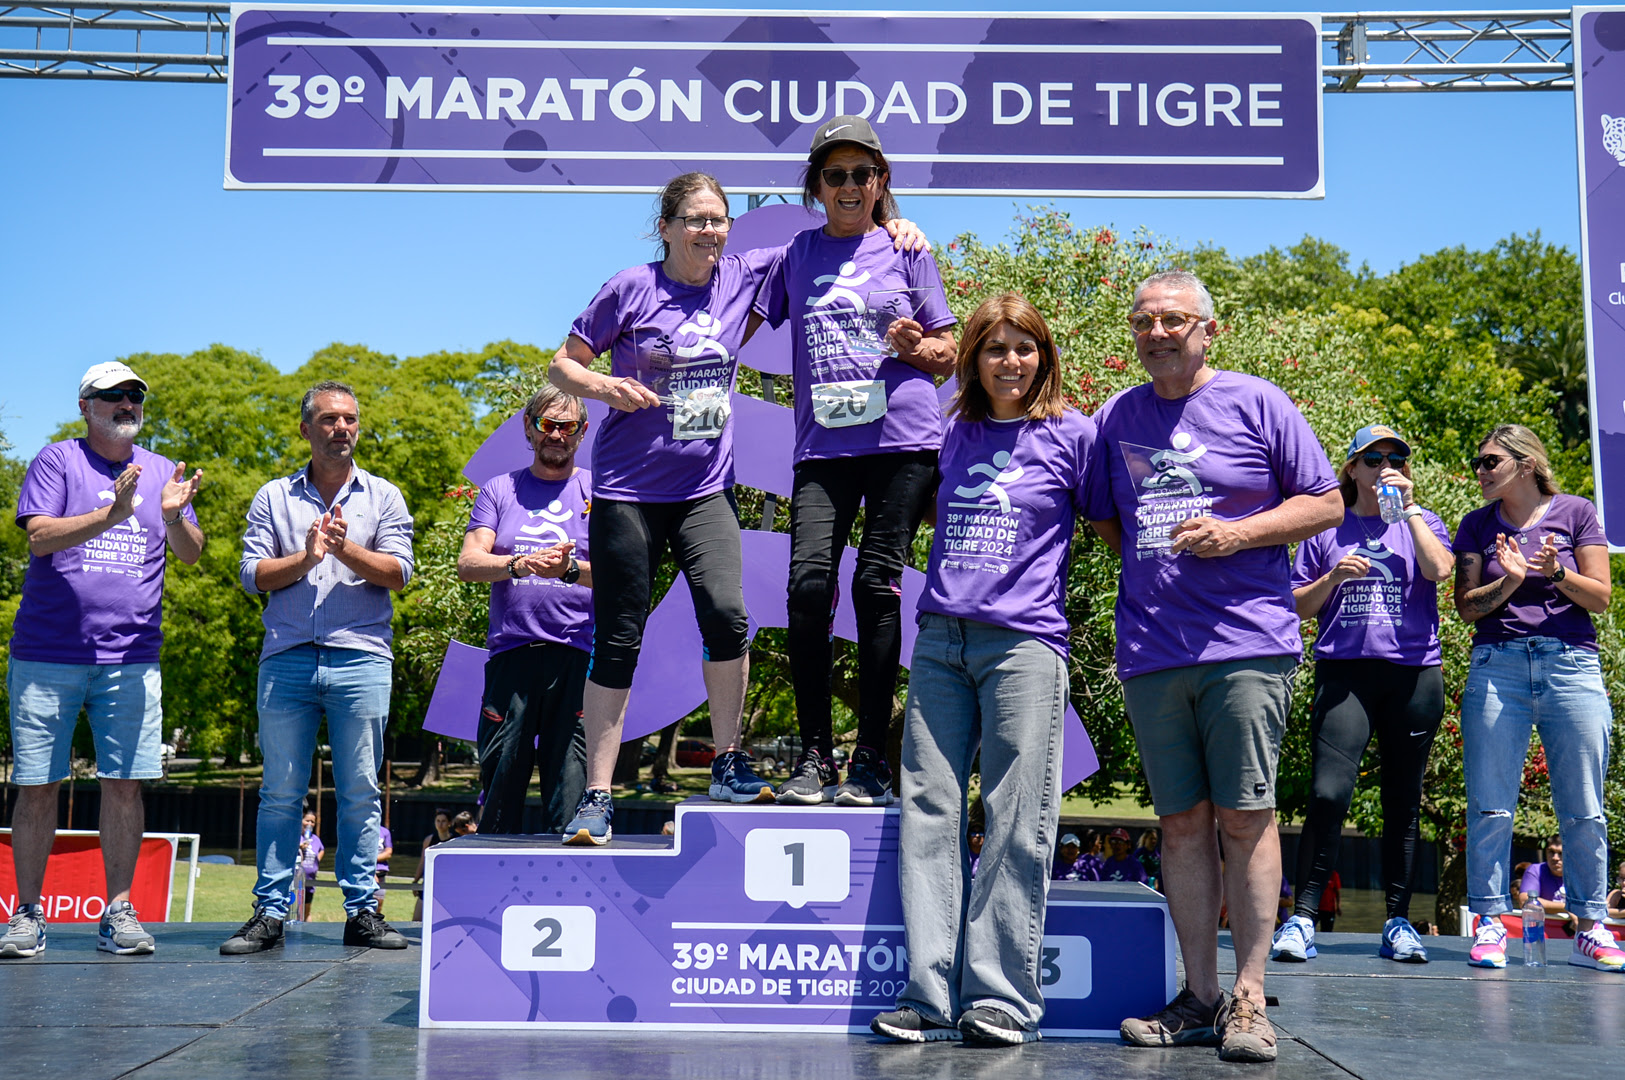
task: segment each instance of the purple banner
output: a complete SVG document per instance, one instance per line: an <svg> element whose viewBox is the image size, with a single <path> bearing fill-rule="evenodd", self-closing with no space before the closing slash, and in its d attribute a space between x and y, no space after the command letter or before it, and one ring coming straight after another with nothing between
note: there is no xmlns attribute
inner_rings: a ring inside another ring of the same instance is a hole
<svg viewBox="0 0 1625 1080"><path fill-rule="evenodd" d="M952 13L869 15L800 12L553 9L403 9L234 5L226 187L655 192L674 174L701 168L741 193L796 191L811 136L820 123L843 113L869 118L883 138L895 191L953 194L1231 196L1318 198L1323 194L1319 20L1316 15L1112 15L1056 13Z"/></svg>
<svg viewBox="0 0 1625 1080"><path fill-rule="evenodd" d="M1574 8L1575 94L1578 136L1586 326L1596 501L1611 551L1625 553L1625 7L1601 8Z"/></svg>

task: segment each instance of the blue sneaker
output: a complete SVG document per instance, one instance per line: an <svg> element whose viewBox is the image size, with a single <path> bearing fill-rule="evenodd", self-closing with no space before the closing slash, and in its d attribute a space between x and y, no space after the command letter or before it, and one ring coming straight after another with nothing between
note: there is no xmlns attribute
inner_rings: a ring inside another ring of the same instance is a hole
<svg viewBox="0 0 1625 1080"><path fill-rule="evenodd" d="M565 845L603 845L611 841L613 808L610 794L607 790L588 789L584 793L579 803L574 817L564 829L562 840Z"/></svg>
<svg viewBox="0 0 1625 1080"><path fill-rule="evenodd" d="M1314 926L1310 919L1299 914L1288 918L1276 934L1272 945L1271 956L1273 960L1285 962L1303 962L1318 955L1314 942Z"/></svg>
<svg viewBox="0 0 1625 1080"><path fill-rule="evenodd" d="M1405 963L1428 963L1428 956L1420 936L1406 918L1394 916L1385 923L1382 934L1382 942L1379 952L1381 957Z"/></svg>
<svg viewBox="0 0 1625 1080"><path fill-rule="evenodd" d="M776 797L772 785L758 777L753 771L751 756L747 753L735 750L716 756L712 764L712 781L708 791L711 800L735 803L774 802Z"/></svg>

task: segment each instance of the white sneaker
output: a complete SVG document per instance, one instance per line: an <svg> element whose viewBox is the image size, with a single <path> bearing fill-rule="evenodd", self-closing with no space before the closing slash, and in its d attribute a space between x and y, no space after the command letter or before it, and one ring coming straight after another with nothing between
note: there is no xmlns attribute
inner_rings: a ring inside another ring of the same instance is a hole
<svg viewBox="0 0 1625 1080"><path fill-rule="evenodd" d="M1384 925L1379 953L1382 957L1405 963L1428 963L1428 956L1420 936L1408 920L1402 917L1395 917L1388 920Z"/></svg>
<svg viewBox="0 0 1625 1080"><path fill-rule="evenodd" d="M1286 920L1277 932L1272 945L1271 959L1284 962L1303 962L1317 955L1314 939L1314 925L1307 917L1295 915Z"/></svg>

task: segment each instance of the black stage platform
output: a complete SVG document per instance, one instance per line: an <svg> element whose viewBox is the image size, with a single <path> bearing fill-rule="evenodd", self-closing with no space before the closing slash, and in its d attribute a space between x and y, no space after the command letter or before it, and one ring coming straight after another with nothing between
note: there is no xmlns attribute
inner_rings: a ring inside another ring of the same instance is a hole
<svg viewBox="0 0 1625 1080"><path fill-rule="evenodd" d="M366 1080L373 1077L676 1080L680 1078L782 1078L796 1080L1076 1077L1182 1078L1252 1072L1288 1078L1357 1077L1392 1080L1493 1076L1605 1076L1625 1059L1625 976L1566 966L1569 942L1551 942L1552 968L1485 971L1466 966L1467 938L1429 938L1431 965L1403 966L1377 958L1374 935L1321 934L1319 958L1305 965L1270 965L1268 991L1280 1004L1269 1010L1283 1041L1274 1066L1224 1065L1211 1049L1137 1050L1106 1041L1049 1040L1007 1050L947 1044L900 1046L857 1036L418 1030L418 928L403 928L415 946L407 952L382 953L342 947L340 924L306 924L294 930L285 950L249 957L221 958L216 950L234 924L155 924L159 950L152 958L118 958L96 952L94 927L56 924L41 958L0 962L0 1076L22 1080L95 1080L126 1076L191 1080L252 1076L299 1080ZM1222 935L1221 966L1231 962L1228 935Z"/></svg>

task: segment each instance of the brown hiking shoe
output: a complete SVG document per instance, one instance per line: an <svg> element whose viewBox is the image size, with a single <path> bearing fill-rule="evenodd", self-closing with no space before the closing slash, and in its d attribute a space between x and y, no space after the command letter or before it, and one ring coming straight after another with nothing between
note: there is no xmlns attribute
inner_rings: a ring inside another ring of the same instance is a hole
<svg viewBox="0 0 1625 1080"><path fill-rule="evenodd" d="M1222 991L1217 1001L1210 1005L1203 1005L1187 986L1161 1011L1146 1017L1126 1019L1120 1026L1120 1038L1132 1045L1146 1047L1161 1047L1194 1045L1213 1046L1220 1045L1217 1023L1226 999Z"/></svg>
<svg viewBox="0 0 1625 1080"><path fill-rule="evenodd" d="M1273 1026L1266 1016L1264 1004L1248 996L1239 993L1232 996L1221 1012L1216 1026L1221 1035L1219 1059L1230 1062L1269 1062L1277 1059L1277 1037Z"/></svg>

